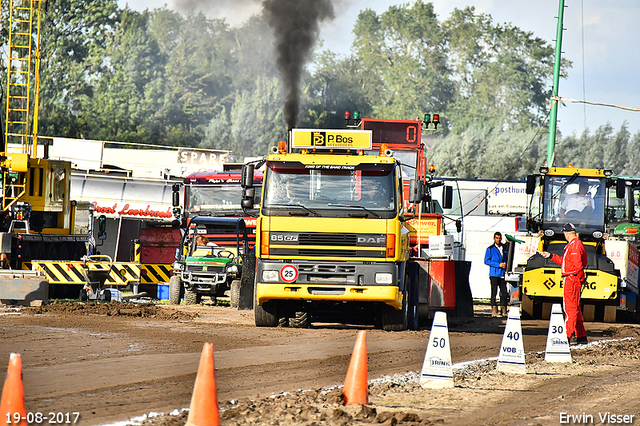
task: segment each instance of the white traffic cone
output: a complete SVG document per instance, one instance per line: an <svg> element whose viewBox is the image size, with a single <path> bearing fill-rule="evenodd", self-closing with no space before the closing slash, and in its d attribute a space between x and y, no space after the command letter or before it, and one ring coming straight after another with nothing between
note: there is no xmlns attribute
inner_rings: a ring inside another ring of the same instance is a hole
<svg viewBox="0 0 640 426"><path fill-rule="evenodd" d="M506 326L504 332L496 369L503 372L526 374L526 368L519 308L518 306L511 306L508 315Z"/></svg>
<svg viewBox="0 0 640 426"><path fill-rule="evenodd" d="M450 343L448 332L447 317L445 312L439 311L435 313L420 377L420 385L424 388L431 388L436 389L454 386L451 358Z"/></svg>
<svg viewBox="0 0 640 426"><path fill-rule="evenodd" d="M571 363L572 359L568 339L566 333L564 320L561 305L559 304L553 304L550 319L545 355L545 361L555 363Z"/></svg>

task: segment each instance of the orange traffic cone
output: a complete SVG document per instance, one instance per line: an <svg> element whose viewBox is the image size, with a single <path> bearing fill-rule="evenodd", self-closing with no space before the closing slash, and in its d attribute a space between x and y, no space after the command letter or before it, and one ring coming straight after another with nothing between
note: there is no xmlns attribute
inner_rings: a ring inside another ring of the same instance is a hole
<svg viewBox="0 0 640 426"><path fill-rule="evenodd" d="M367 358L366 337L366 331L359 331L350 362L345 381L343 391L345 404L351 405L368 404Z"/></svg>
<svg viewBox="0 0 640 426"><path fill-rule="evenodd" d="M20 355L15 353L11 353L7 374L4 385L0 402L0 422L6 422L1 424L7 424L23 426L27 426L24 392L22 377L22 365Z"/></svg>
<svg viewBox="0 0 640 426"><path fill-rule="evenodd" d="M213 352L213 347L212 343L205 343L203 348L191 402L187 421L185 426L218 426L220 423L216 385L215 378Z"/></svg>

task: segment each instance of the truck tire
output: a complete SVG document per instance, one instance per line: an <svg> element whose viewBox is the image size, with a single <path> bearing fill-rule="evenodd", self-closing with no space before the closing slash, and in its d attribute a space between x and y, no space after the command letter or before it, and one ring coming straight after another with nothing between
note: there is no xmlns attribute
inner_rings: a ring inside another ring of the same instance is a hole
<svg viewBox="0 0 640 426"><path fill-rule="evenodd" d="M272 301L266 302L259 306L256 297L255 285L254 283L253 292L254 296L253 298L253 302L255 325L258 327L277 327L279 324L279 318L277 312L277 305L276 301Z"/></svg>
<svg viewBox="0 0 640 426"><path fill-rule="evenodd" d="M185 304L190 305L200 304L202 296L196 292L193 291L188 289L185 289L185 297L184 295Z"/></svg>
<svg viewBox="0 0 640 426"><path fill-rule="evenodd" d="M174 305L178 305L180 304L182 285L181 279L179 275L174 275L170 277L169 288L169 304Z"/></svg>
<svg viewBox="0 0 640 426"><path fill-rule="evenodd" d="M269 301L271 302L266 302L261 305L256 305L254 308L255 325L259 327L277 327L279 324L279 319L277 313L277 305L275 301Z"/></svg>
<svg viewBox="0 0 640 426"><path fill-rule="evenodd" d="M255 279L255 273L256 263L255 252L252 251L243 258L242 273L239 289L239 295L237 307L240 310L250 310L253 306Z"/></svg>
<svg viewBox="0 0 640 426"><path fill-rule="evenodd" d="M230 306L233 308L238 308L239 306L240 292L240 288L241 284L240 280L234 280L231 284L230 293L229 298L230 296Z"/></svg>
<svg viewBox="0 0 640 426"><path fill-rule="evenodd" d="M295 312L295 316L291 318L289 318L289 326L293 328L305 328L309 327L309 316L307 312L301 311L297 311L299 312Z"/></svg>
<svg viewBox="0 0 640 426"><path fill-rule="evenodd" d="M409 308L411 304L410 298L411 292L409 291L410 283L408 276L405 276L403 292L403 299L402 308L399 310L387 305L383 305L382 322L382 326L385 331L403 331L407 329L409 325L409 314L410 316Z"/></svg>

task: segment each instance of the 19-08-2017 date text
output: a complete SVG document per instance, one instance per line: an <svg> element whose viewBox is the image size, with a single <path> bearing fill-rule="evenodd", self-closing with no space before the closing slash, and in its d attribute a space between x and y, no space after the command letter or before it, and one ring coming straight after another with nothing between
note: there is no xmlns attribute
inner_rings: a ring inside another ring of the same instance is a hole
<svg viewBox="0 0 640 426"><path fill-rule="evenodd" d="M46 413L40 412L29 412L24 415L18 412L13 413L7 412L6 415L6 424L18 424L25 421L29 424L73 424L77 423L80 417L80 412L50 412Z"/></svg>

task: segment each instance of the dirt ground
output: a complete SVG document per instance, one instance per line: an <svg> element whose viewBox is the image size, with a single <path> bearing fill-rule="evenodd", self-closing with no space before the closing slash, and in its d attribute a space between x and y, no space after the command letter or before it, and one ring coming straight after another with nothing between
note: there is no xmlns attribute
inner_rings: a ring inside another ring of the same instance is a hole
<svg viewBox="0 0 640 426"><path fill-rule="evenodd" d="M476 305L474 318L448 319L455 387L442 390L421 389L418 382L430 331L428 323L419 331L391 332L367 328L369 406L344 406L340 387L344 381L358 328L324 323L306 329L254 327L252 311L238 311L224 306L185 306L175 307L113 302L109 304L64 303L35 308L0 307L0 380L4 380L10 352L21 353L27 412L79 413L78 425L184 425L203 344L213 342L220 416L224 425L367 425L371 424L534 425L579 424L640 424L640 325L587 323L590 345L572 347L572 364L550 364L543 360L549 322L522 320L527 375L496 372L496 364L506 319L491 318L486 307Z"/></svg>

